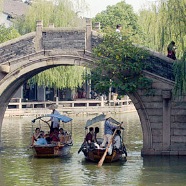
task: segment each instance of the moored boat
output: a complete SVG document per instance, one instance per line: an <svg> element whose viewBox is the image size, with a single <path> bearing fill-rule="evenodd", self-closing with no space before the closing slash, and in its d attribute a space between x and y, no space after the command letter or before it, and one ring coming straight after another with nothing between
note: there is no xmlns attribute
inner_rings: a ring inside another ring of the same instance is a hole
<svg viewBox="0 0 186 186"><path fill-rule="evenodd" d="M31 149L32 147L34 157L56 157L65 156L70 153L71 146L73 145L72 138L72 133L68 131L65 131L62 136L61 134L59 137L59 140L54 142L50 140L47 140L50 138L50 134L49 132L45 134L45 138L47 142L48 143L42 144L37 144L37 142L35 142L31 145ZM58 119L62 124L63 122L63 126L65 126L65 124L70 123L70 128L72 132L72 118L70 118L64 115L52 114L46 114L48 115L41 116L36 118L32 120L32 124L36 124L34 123L37 121L39 121L39 126L40 124L39 130L42 130L40 121L41 121L48 124L49 128L50 127L49 123L43 119L45 118L43 117L54 117ZM33 125L32 126L32 132L33 130Z"/></svg>
<svg viewBox="0 0 186 186"><path fill-rule="evenodd" d="M80 148L78 152L79 153L82 151L84 155L86 160L89 160L94 162L98 162L101 160L105 153L106 151L106 155L104 158L104 162L110 163L113 162L121 160L125 160L126 162L127 153L123 140L123 136L124 135L120 136L120 146L119 148L115 148L114 144L112 144L113 142L113 140L112 141L110 145L113 145L112 152L111 154L107 153L108 147L102 148L100 146L103 141L103 138L97 138L97 143L94 143L88 144L85 139L84 141ZM102 114L98 116L97 116L86 122L85 129L86 130L85 134L87 134L87 129L92 125L101 121L103 121L105 120L105 116L106 115ZM118 125L122 124L120 123L112 118L111 117L111 122L117 125ZM113 138L114 140L114 136L115 132L113 135ZM123 130L124 130L124 128L120 128Z"/></svg>

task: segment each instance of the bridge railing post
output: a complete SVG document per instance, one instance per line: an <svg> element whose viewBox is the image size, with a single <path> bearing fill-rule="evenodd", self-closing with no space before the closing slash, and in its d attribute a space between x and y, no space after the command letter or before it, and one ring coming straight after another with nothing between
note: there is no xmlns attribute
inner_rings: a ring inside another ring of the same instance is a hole
<svg viewBox="0 0 186 186"><path fill-rule="evenodd" d="M43 46L42 48L42 31L43 25L42 21L36 21L36 30L35 43L35 47L36 51L38 51L42 50Z"/></svg>
<svg viewBox="0 0 186 186"><path fill-rule="evenodd" d="M104 100L103 96L100 96L101 100L101 107L104 107Z"/></svg>
<svg viewBox="0 0 186 186"><path fill-rule="evenodd" d="M56 100L56 105L60 104L59 103L59 98L57 96L56 98L55 102Z"/></svg>
<svg viewBox="0 0 186 186"><path fill-rule="evenodd" d="M18 108L21 109L22 109L22 102L21 98L18 99L19 103Z"/></svg>
<svg viewBox="0 0 186 186"><path fill-rule="evenodd" d="M92 27L92 23L90 18L86 18L86 41L85 50L91 51L92 49L91 39Z"/></svg>
<svg viewBox="0 0 186 186"><path fill-rule="evenodd" d="M100 22L95 22L94 27L93 26L94 30L99 31L101 26L100 27Z"/></svg>

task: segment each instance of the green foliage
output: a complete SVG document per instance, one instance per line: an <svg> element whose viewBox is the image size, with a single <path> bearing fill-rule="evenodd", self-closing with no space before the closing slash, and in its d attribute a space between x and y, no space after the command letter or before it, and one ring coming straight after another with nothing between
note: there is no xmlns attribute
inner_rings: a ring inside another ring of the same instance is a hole
<svg viewBox="0 0 186 186"><path fill-rule="evenodd" d="M48 27L48 25L52 23L56 27L73 27L81 25L82 27L82 21L78 18L76 13L73 10L73 3L69 0L56 0L55 3L51 1L39 0L34 0L31 7L30 7L28 12L25 17L21 17L16 23L15 21L15 26L19 31L22 34L28 33L35 30L36 26L36 20L43 20L43 27ZM42 72L31 79L30 81L37 83L39 85L43 85L49 87L53 87L61 89L68 88L72 89L76 87L81 87L84 80L84 67L71 67L73 66L66 67L62 66L60 67L56 67Z"/></svg>
<svg viewBox="0 0 186 186"><path fill-rule="evenodd" d="M34 0L32 4L29 9L28 13L23 17L22 17L15 22L15 26L17 30L18 29L21 34L29 33L30 32L35 31L36 25L36 21L41 20L43 21L43 26L46 27L51 23L55 25L55 27L73 27L77 26L82 25L82 21L78 18L76 13L73 10L73 6L70 0L59 0L55 1L55 3L51 1L39 0Z"/></svg>
<svg viewBox="0 0 186 186"><path fill-rule="evenodd" d="M142 72L147 66L142 62L147 58L148 54L147 51L132 44L132 42L129 37L125 36L118 35L118 33L113 33L109 34L106 34L102 43L95 48L94 51L95 56L99 58L96 63L97 67L93 70L91 78L92 81L96 90L101 93L108 92L109 86L117 89L119 88L121 94L129 93L134 92L138 89L145 89L148 91L151 85L151 81L149 79L145 78Z"/></svg>
<svg viewBox="0 0 186 186"><path fill-rule="evenodd" d="M40 86L44 86L62 89L64 88L68 88L72 89L77 87L81 87L84 81L84 77L85 69L84 67L74 66L62 66L58 67L52 68L51 69L44 71L34 76L31 81L36 83Z"/></svg>
<svg viewBox="0 0 186 186"><path fill-rule="evenodd" d="M139 20L138 22L143 32L143 39L141 44L142 44L150 48L163 53L166 55L167 53L167 46L172 40L176 42L176 44L178 47L177 53L177 57L181 59L186 48L186 10L185 12L186 5L186 1L184 0L169 0L165 1L159 0L155 2L157 3L152 3L151 8L150 6L148 10L146 9L142 10L139 15Z"/></svg>
<svg viewBox="0 0 186 186"><path fill-rule="evenodd" d="M182 99L185 94L186 96L186 52L185 52L181 60L180 61L176 61L173 66L175 78L175 82L174 91L174 95L180 99Z"/></svg>
<svg viewBox="0 0 186 186"><path fill-rule="evenodd" d="M18 31L13 28L14 27L7 28L3 25L0 25L0 43L2 43L9 40L19 37L21 35L17 32Z"/></svg>
<svg viewBox="0 0 186 186"><path fill-rule="evenodd" d="M136 39L136 42L139 38L138 35L140 35L139 25L138 24L137 20L138 20L137 16L133 11L132 6L125 3L125 1L124 1L117 3L118 4L112 6L108 6L106 10L96 15L95 19L93 19L93 23L98 22L102 23L101 24L101 28L103 32L114 31L115 31L117 23L122 25L122 29L121 32L134 37L135 35Z"/></svg>

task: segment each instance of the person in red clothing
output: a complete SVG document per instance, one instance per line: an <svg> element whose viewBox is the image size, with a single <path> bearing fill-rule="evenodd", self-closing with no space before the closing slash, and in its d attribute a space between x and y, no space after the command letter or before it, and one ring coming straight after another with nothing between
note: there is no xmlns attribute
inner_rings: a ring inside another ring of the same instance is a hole
<svg viewBox="0 0 186 186"><path fill-rule="evenodd" d="M168 45L167 50L167 54L168 52L167 57L168 57L174 60L176 60L176 49L175 42L174 41L170 41L172 42Z"/></svg>
<svg viewBox="0 0 186 186"><path fill-rule="evenodd" d="M85 139L88 144L90 144L94 141L93 137L94 131L93 127L90 127L89 130L89 134L88 132Z"/></svg>
<svg viewBox="0 0 186 186"><path fill-rule="evenodd" d="M59 129L58 128L54 128L54 130L50 135L50 137L51 141L55 143L55 142L59 142L59 136L58 138L59 133Z"/></svg>

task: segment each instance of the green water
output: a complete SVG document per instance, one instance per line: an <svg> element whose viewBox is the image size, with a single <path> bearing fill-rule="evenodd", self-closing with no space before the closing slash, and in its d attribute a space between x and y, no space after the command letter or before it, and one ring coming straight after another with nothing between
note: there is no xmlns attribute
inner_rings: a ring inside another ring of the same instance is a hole
<svg viewBox="0 0 186 186"><path fill-rule="evenodd" d="M85 161L84 157L82 153L78 154L77 152L81 144L84 137L84 127L86 120L92 117L79 116L73 117L73 139L74 145L72 146L71 153L68 157L51 159L47 158L43 159L32 158L32 152L27 149L30 140L31 126L31 120L34 118L16 118L4 119L2 131L3 148L0 153L0 186L60 186L64 185L83 186L89 186L93 185L102 186L118 185L135 186L154 186L158 185L169 186L186 186L186 158L182 157L147 157L141 158L140 151L142 147L142 134L140 122L137 114L135 112L115 116L116 119L125 123L124 128L125 126L124 136L126 146L128 150L128 157L127 162L118 162L111 164L105 164L99 169L96 164ZM102 137L103 128L101 128L99 136Z"/></svg>

